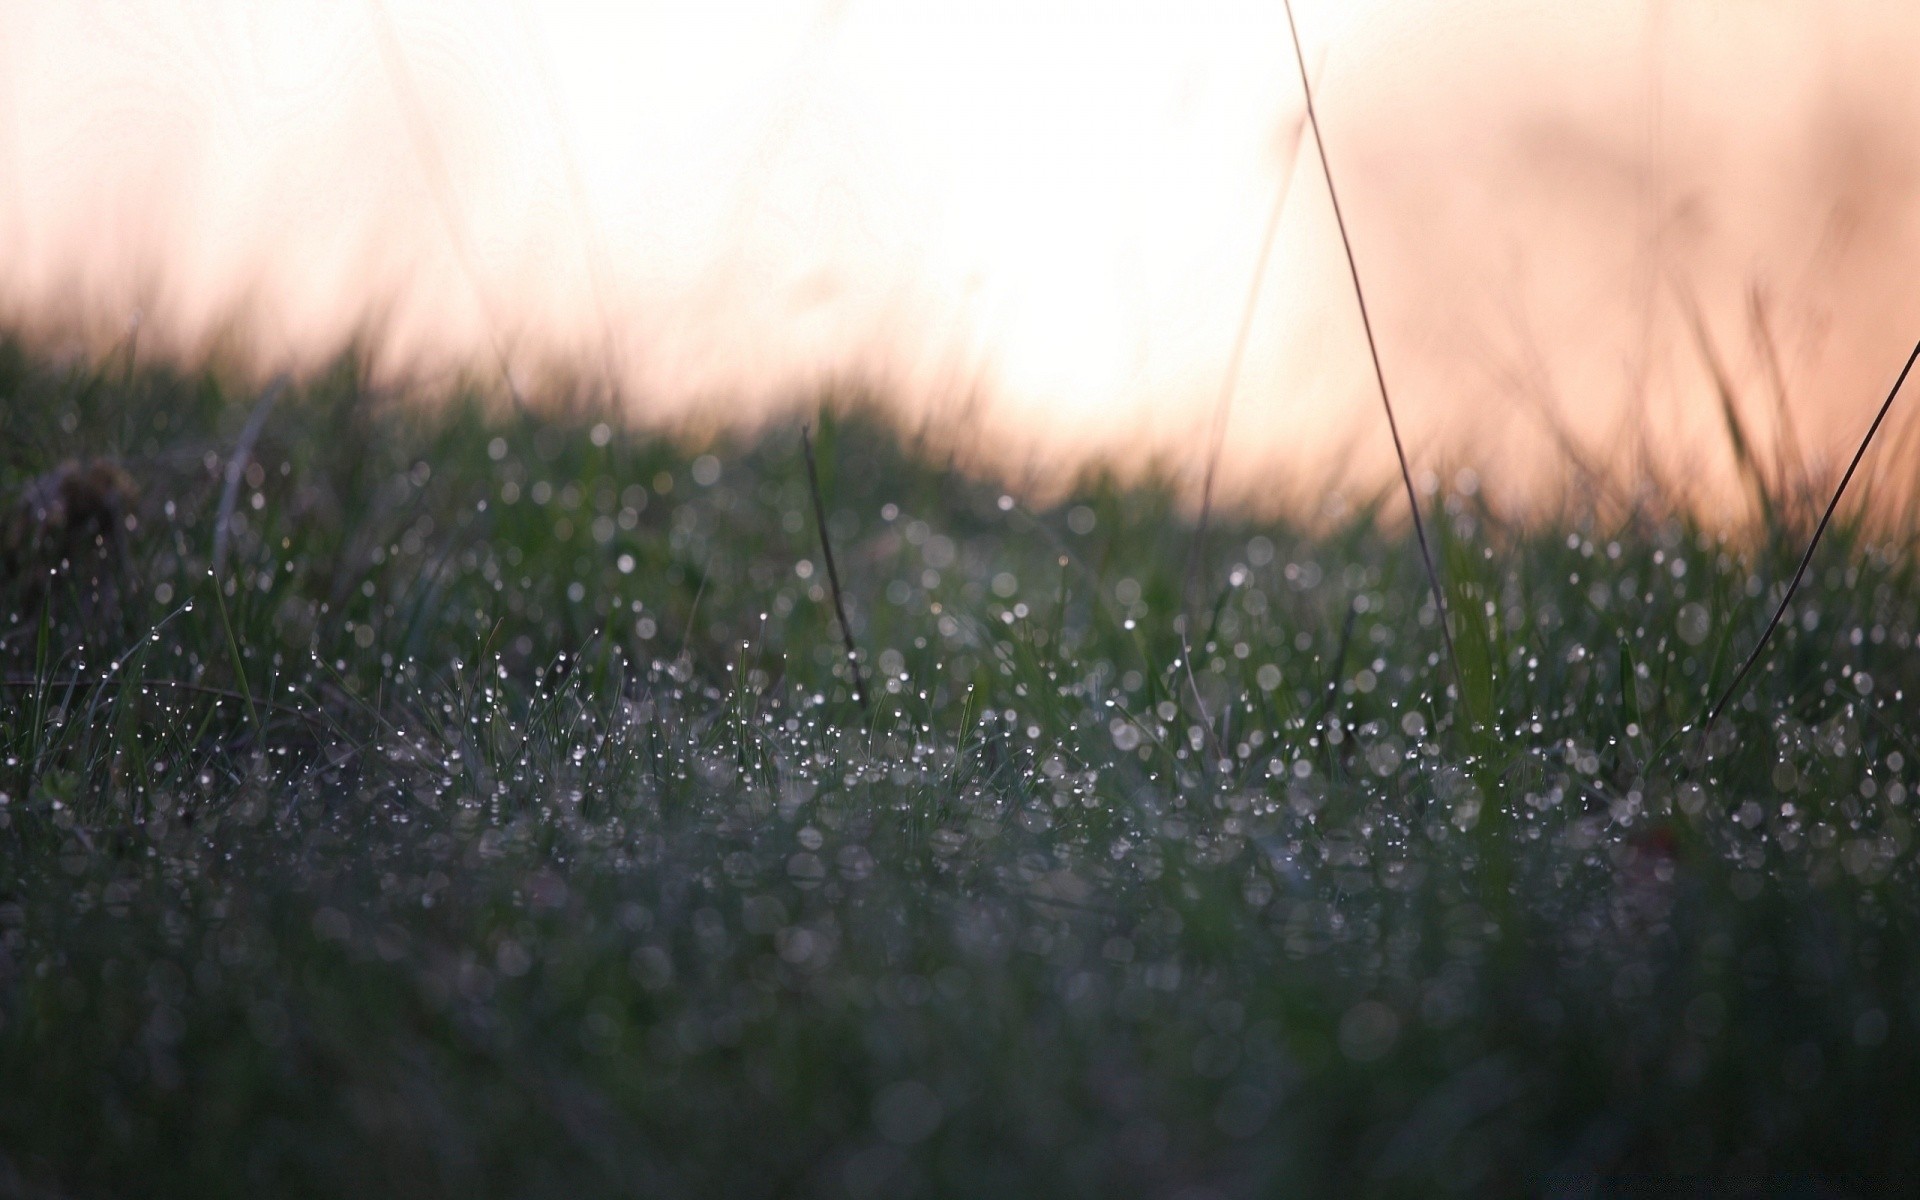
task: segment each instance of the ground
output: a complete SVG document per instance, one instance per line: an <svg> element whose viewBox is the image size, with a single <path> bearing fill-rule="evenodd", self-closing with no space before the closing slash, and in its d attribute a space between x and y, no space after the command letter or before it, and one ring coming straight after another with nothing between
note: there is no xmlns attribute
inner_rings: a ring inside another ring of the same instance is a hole
<svg viewBox="0 0 1920 1200"><path fill-rule="evenodd" d="M821 495L867 702L856 698L794 425L704 440L631 428L584 401L548 400L532 414L455 389L371 388L353 358L263 400L220 374L48 357L10 342L0 363L0 1191L30 1195L1148 1196L1633 1194L1680 1179L1704 1193L1868 1194L1920 1170L1920 898L1912 847L1920 597L1909 517L1843 518L1822 546L1781 630L1711 730L1701 718L1758 638L1809 533L1804 498L1765 492L1765 523L1711 529L1648 487L1632 502L1505 515L1468 490L1427 498L1458 651L1452 656L1396 490L1333 523L1223 515L1201 533L1169 485L1088 470L1055 502L956 471L940 448L831 393L816 420Z"/></svg>

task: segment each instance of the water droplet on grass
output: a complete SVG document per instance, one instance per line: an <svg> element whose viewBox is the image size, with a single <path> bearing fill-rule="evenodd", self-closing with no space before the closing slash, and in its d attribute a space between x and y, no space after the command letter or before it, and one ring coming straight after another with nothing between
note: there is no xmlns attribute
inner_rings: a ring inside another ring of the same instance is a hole
<svg viewBox="0 0 1920 1200"><path fill-rule="evenodd" d="M1676 622L1677 633L1682 641L1689 646L1698 646L1708 638L1711 627L1710 615L1704 605L1696 602L1689 602L1681 607L1677 615Z"/></svg>

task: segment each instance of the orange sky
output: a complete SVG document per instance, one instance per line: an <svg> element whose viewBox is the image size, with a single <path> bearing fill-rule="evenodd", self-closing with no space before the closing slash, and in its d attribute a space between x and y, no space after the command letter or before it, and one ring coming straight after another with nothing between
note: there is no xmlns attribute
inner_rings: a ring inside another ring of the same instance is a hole
<svg viewBox="0 0 1920 1200"><path fill-rule="evenodd" d="M950 409L964 393L986 397L978 431L1021 459L1155 446L1197 468L1275 199L1284 196L1230 417L1228 485L1260 495L1336 469L1375 479L1389 453L1317 162L1299 135L1300 100L1282 15L1271 3L1069 3L1062 0L591 4L558 0L90 0L61 4L0 2L0 301L21 320L78 319L116 331L140 308L146 345L190 342L239 313L267 365L323 353L377 308L397 359L533 364L556 355L613 374L641 414L756 412L837 372L880 377L908 404ZM1490 481L1521 489L1565 477L1556 437L1612 463L1630 427L1671 457L1724 471L1724 453L1680 296L1693 296L1757 423L1774 411L1754 313L1765 311L1803 439L1829 451L1854 435L1920 327L1915 264L1920 96L1905 49L1920 44L1920 11L1888 0L1587 0L1301 0L1298 6L1332 157L1409 440L1425 465L1476 460Z"/></svg>

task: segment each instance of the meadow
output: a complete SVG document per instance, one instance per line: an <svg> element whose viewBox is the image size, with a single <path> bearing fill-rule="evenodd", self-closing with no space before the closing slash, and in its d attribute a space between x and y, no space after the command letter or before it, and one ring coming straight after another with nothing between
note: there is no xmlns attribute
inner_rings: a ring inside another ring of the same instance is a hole
<svg viewBox="0 0 1920 1200"><path fill-rule="evenodd" d="M1450 657L1397 484L1339 517L1214 514L1203 533L1173 483L1090 470L1044 505L969 472L855 393L821 395L813 430L820 503L848 625L841 629L797 425L703 438L640 430L562 394L524 411L475 391L373 388L354 357L267 395L207 371L48 356L15 340L0 356L0 1193L26 1195L1104 1196L1870 1194L1920 1171L1920 889L1914 859L1919 521L1887 503L1843 509L1767 650L1710 730L1701 721L1772 616L1826 496L1755 467L1750 521L1707 521L1652 483L1611 496L1572 486L1558 509L1502 513L1462 474L1423 499L1454 630ZM1877 446L1861 484L1910 470Z"/></svg>

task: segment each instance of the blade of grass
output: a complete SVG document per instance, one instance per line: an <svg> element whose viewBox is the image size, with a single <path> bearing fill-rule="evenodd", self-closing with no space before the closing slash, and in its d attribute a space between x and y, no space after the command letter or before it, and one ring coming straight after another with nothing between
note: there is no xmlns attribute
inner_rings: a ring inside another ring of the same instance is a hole
<svg viewBox="0 0 1920 1200"><path fill-rule="evenodd" d="M1726 369L1696 300L1688 290L1676 283L1675 288L1681 308L1713 384L1737 467L1751 489L1770 540L1779 528L1775 499L1766 473L1740 410L1736 389Z"/></svg>
<svg viewBox="0 0 1920 1200"><path fill-rule="evenodd" d="M188 680L144 676L131 680L110 678L95 680L80 676L65 676L43 683L29 677L0 676L0 688L11 690L30 690L47 685L74 690L89 688L104 692L110 690L120 691L164 688L219 699L246 701L247 697L239 690L203 684ZM298 720L314 728L337 734L338 730L313 708L274 702L269 700L258 700L254 703L266 710Z"/></svg>
<svg viewBox="0 0 1920 1200"><path fill-rule="evenodd" d="M1701 733L1703 737L1709 732L1761 655L1783 619L1794 595L1805 577L1813 557L1858 467L1920 356L1920 342L1917 342L1862 440L1840 481L1802 557L1795 573L1764 632L1723 693L1702 722Z"/></svg>
<svg viewBox="0 0 1920 1200"><path fill-rule="evenodd" d="M854 637L844 606L842 591L832 550L811 435L810 426L803 424L800 432L812 502L835 613L840 625L847 655L855 698L863 714L868 710L868 701Z"/></svg>
<svg viewBox="0 0 1920 1200"><path fill-rule="evenodd" d="M289 383L284 375L275 379L262 393L228 459L215 523L212 556L212 570L216 578L224 577L230 542L232 520L240 486L252 457L255 445L276 402Z"/></svg>
<svg viewBox="0 0 1920 1200"><path fill-rule="evenodd" d="M1257 254L1247 296L1222 381L1213 416L1202 490L1202 500L1182 590L1182 604L1189 603L1201 562L1210 521L1217 468L1224 445L1232 405L1250 339L1261 292L1297 168L1304 121L1294 126L1291 146Z"/></svg>
<svg viewBox="0 0 1920 1200"><path fill-rule="evenodd" d="M210 573L209 579L225 643L230 656L237 684L251 724L264 745L265 728L254 700L240 648L234 632L220 579Z"/></svg>
<svg viewBox="0 0 1920 1200"><path fill-rule="evenodd" d="M1776 487L1783 500L1799 505L1807 503L1809 469L1792 413L1785 374L1772 328L1765 296L1756 286L1750 293L1750 317L1758 349L1767 371L1774 399L1776 432L1774 452Z"/></svg>
<svg viewBox="0 0 1920 1200"><path fill-rule="evenodd" d="M1329 161L1296 22L1290 0L1283 1L1308 117L1353 286L1372 365L1406 493L1415 533L1438 616L1440 628L1456 683L1461 679L1459 658L1450 626L1450 612L1431 549L1409 463L1390 396L1356 260ZM1478 715L1468 711L1470 721L1478 721ZM1461 701L1465 706L1465 693L1461 690Z"/></svg>
<svg viewBox="0 0 1920 1200"><path fill-rule="evenodd" d="M50 608L44 605L40 611L35 648L33 675L36 684L32 694L32 712L30 729L33 737L32 752L24 758L21 793L31 794L33 781L38 777L43 763L45 730L49 693L53 687L51 649L52 620Z"/></svg>
<svg viewBox="0 0 1920 1200"><path fill-rule="evenodd" d="M1180 632L1181 646L1180 665L1184 667L1187 681L1208 742L1213 750L1216 761L1226 757L1213 728L1213 720L1198 686L1196 677L1192 667L1192 650L1184 627Z"/></svg>
<svg viewBox="0 0 1920 1200"><path fill-rule="evenodd" d="M1359 611L1358 607L1350 600L1347 606L1338 642L1329 669L1325 698L1318 715L1312 723L1313 727L1319 727L1333 714L1338 698L1338 693Z"/></svg>

